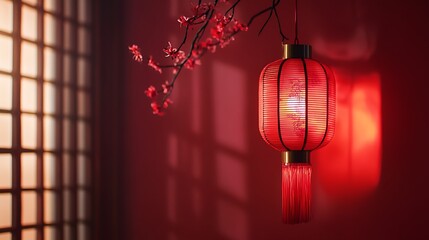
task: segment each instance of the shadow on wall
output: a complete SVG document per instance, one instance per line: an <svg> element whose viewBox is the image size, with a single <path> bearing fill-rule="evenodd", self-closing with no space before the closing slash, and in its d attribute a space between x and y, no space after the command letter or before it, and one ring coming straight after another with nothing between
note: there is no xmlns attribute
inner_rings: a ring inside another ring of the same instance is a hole
<svg viewBox="0 0 429 240"><path fill-rule="evenodd" d="M189 82L177 87L176 97L181 99L179 105L192 105L192 110L184 119L188 120L185 129L171 129L167 142L168 156L168 176L166 184L166 213L170 228L167 239L195 239L207 235L206 239L249 239L248 206L248 169L246 159L250 158L247 142L246 106L246 86L247 76L241 69L219 62L214 62L209 70L217 81L201 81L201 69L195 69ZM185 88L190 90L191 94L181 91ZM189 229L184 234L183 229ZM209 108L202 106L213 105Z"/></svg>

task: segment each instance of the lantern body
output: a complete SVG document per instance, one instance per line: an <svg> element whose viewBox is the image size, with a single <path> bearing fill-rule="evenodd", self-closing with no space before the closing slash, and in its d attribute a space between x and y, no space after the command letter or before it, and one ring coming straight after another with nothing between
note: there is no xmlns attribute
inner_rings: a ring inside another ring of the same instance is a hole
<svg viewBox="0 0 429 240"><path fill-rule="evenodd" d="M331 140L334 134L335 114L335 81L332 71L326 66L312 59L306 58L286 58L274 62L267 65L261 72L259 84L259 130L262 137L268 145L281 152L288 151L311 151L324 146Z"/></svg>
<svg viewBox="0 0 429 240"><path fill-rule="evenodd" d="M335 119L335 82L333 74L328 67L310 58L312 48L308 45L284 45L284 58L269 64L262 70L259 83L259 131L266 143L282 153L282 211L283 221L288 224L304 223L310 221L311 215L311 178L310 151L324 146L333 138Z"/></svg>

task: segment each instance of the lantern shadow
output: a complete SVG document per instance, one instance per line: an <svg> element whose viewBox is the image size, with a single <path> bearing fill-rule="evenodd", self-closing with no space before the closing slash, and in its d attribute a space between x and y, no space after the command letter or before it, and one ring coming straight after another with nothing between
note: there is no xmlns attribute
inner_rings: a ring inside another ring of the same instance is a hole
<svg viewBox="0 0 429 240"><path fill-rule="evenodd" d="M375 72L364 74L355 74L339 68L334 69L337 82L337 107L336 128L334 137L330 144L323 148L313 153L313 164L316 168L318 180L321 186L329 196L338 199L358 199L367 195L373 191L379 184L381 169L381 108L380 75Z"/></svg>
<svg viewBox="0 0 429 240"><path fill-rule="evenodd" d="M382 127L381 76L379 70L373 65L373 60L377 51L378 31L372 20L372 12L368 5L369 1L365 1L345 2L337 2L335 10L322 2L313 4L307 11L320 21L310 21L303 23L305 27L311 26L316 30L309 33L309 38L315 52L315 57L330 65L335 75L337 86L337 101L335 134L330 144L312 154L312 163L315 168L314 175L315 180L326 196L335 202L341 201L347 203L365 198L375 190L379 184L381 174L382 154ZM335 18L325 18L329 14L340 15L344 21L340 22Z"/></svg>

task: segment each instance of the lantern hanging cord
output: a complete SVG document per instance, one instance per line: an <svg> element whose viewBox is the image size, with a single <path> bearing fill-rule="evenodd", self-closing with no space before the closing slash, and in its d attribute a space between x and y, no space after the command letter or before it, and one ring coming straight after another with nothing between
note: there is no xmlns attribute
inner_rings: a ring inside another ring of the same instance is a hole
<svg viewBox="0 0 429 240"><path fill-rule="evenodd" d="M295 0L295 20L294 18L295 22L295 37L294 44L299 44L298 35L298 0Z"/></svg>

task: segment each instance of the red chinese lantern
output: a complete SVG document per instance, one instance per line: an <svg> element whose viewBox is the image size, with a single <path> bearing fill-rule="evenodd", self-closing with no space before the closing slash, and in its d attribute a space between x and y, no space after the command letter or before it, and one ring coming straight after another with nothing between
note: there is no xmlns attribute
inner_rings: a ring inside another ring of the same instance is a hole
<svg viewBox="0 0 429 240"><path fill-rule="evenodd" d="M311 45L287 44L284 48L284 54L283 58L267 65L261 72L259 86L259 126L260 134L267 144L282 153L282 203L283 221L290 224L307 222L310 220L311 180L310 152L326 145L333 138L335 119L335 81L332 71L325 65L311 59Z"/></svg>

